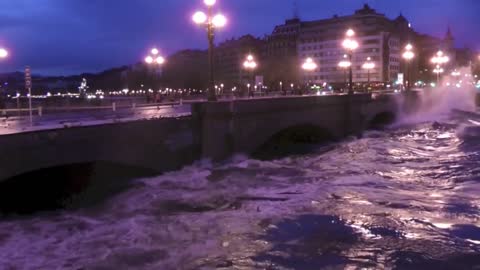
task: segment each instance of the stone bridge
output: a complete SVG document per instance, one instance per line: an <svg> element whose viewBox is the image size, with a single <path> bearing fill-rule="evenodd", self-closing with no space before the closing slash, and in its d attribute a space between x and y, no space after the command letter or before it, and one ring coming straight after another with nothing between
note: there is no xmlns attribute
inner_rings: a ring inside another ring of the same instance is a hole
<svg viewBox="0 0 480 270"><path fill-rule="evenodd" d="M79 127L22 133L0 136L0 181L19 175L42 169L68 165L105 161L161 171L177 169L200 158L211 158L215 160L221 160L235 153L251 153L283 131L290 130L294 133L297 127L303 127L304 132L323 133L332 138L340 138L350 134L357 135L370 126L383 123L393 119L395 115L411 102L404 102L405 95L384 95L374 98L370 95L343 96L288 97L248 100L240 100L212 103L198 103L192 105L192 113L190 117L138 121L85 127Z"/></svg>
<svg viewBox="0 0 480 270"><path fill-rule="evenodd" d="M0 181L22 174L42 169L51 168L67 165L81 164L104 161L116 164L132 166L140 168L153 169L159 171L176 169L197 159L199 155L198 150L192 143L192 129L190 117L174 119L168 119L147 120L105 125L79 127L29 132L0 136Z"/></svg>
<svg viewBox="0 0 480 270"><path fill-rule="evenodd" d="M295 134L295 127L304 134L306 129L311 129L315 136L322 133L331 139L340 138L350 134L357 135L366 129L373 126L391 122L403 108L404 95L382 95L375 98L369 95L315 96L266 99L253 101L245 100L226 102L193 104L192 112L199 133L196 137L200 146L203 157L208 157L216 159L222 159L234 153L243 153L250 154L281 132L288 131Z"/></svg>

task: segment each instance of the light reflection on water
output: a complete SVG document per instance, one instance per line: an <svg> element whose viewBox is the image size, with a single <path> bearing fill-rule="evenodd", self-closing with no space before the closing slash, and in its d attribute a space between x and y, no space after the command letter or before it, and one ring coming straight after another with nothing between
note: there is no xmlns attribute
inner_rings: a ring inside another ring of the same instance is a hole
<svg viewBox="0 0 480 270"><path fill-rule="evenodd" d="M101 207L51 216L41 215L25 220L13 220L0 223L0 265L22 269L212 269L318 269L322 268L345 269L373 268L416 269L469 269L480 265L480 166L480 130L474 128L458 131L468 119L457 119L444 123L431 123L398 128L384 132L371 132L361 139L344 141L326 153L293 156L273 161L261 161L237 157L226 163L214 165L203 162L151 179L140 179L136 187L112 199Z"/></svg>

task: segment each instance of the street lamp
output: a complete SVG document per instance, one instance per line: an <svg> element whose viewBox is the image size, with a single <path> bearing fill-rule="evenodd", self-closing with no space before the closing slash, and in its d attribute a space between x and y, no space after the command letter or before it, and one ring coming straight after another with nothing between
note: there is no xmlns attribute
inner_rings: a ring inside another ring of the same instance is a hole
<svg viewBox="0 0 480 270"><path fill-rule="evenodd" d="M437 76L437 87L440 83L440 74L444 72L444 70L440 65L436 65L436 67L433 71Z"/></svg>
<svg viewBox="0 0 480 270"><path fill-rule="evenodd" d="M159 53L158 49L154 48L150 51L150 55L149 55L145 58L145 62L150 65L163 65L165 62L165 58L159 55Z"/></svg>
<svg viewBox="0 0 480 270"><path fill-rule="evenodd" d="M7 57L8 55L8 51L5 49L4 48L0 48L0 58L2 59ZM0 93L0 107L6 106L7 105L2 103L4 103L3 100L2 93ZM19 107L19 95L17 92L17 98L16 96L17 102L17 108L20 114ZM30 99L29 99L30 101L32 100ZM31 102L30 103L31 105ZM31 109L31 106L30 107ZM30 111L31 113L31 110Z"/></svg>
<svg viewBox="0 0 480 270"><path fill-rule="evenodd" d="M311 72L317 69L318 65L314 62L312 58L308 57L302 65L302 69L306 71L307 72ZM309 80L307 77L307 89L309 86Z"/></svg>
<svg viewBox="0 0 480 270"><path fill-rule="evenodd" d="M342 44L343 47L347 50L348 54L348 58L351 64L352 62L353 51L359 47L359 43L354 39L355 33L352 29L349 29L346 33L346 37ZM350 65L349 70L349 94L353 94L353 74L352 65Z"/></svg>
<svg viewBox="0 0 480 270"><path fill-rule="evenodd" d="M303 64L302 65L302 69L306 70L307 71L311 71L315 70L318 66L313 60L312 58L307 58Z"/></svg>
<svg viewBox="0 0 480 270"><path fill-rule="evenodd" d="M201 11L197 11L192 18L195 23L202 26L206 27L209 46L208 53L209 51L209 82L208 101L216 101L217 99L214 87L215 86L214 77L214 45L215 29L224 27L228 21L224 15L220 14L213 16L213 7L217 0L204 0L204 3L207 7L207 14Z"/></svg>
<svg viewBox="0 0 480 270"><path fill-rule="evenodd" d="M444 72L444 70L442 67L442 65L448 63L450 59L449 58L449 57L445 55L442 51L438 51L435 56L431 59L431 62L436 65L436 67L433 72L437 74L437 85L440 85L440 74Z"/></svg>
<svg viewBox="0 0 480 270"><path fill-rule="evenodd" d="M154 84L156 83L157 79L157 72L156 67L162 66L165 62L165 58L159 54L159 50L156 48L152 48L154 49L151 49L150 53L145 59L145 63L147 64L155 67L154 70Z"/></svg>
<svg viewBox="0 0 480 270"><path fill-rule="evenodd" d="M367 70L367 80L369 86L370 84L370 71L375 68L375 62L374 64L371 60L371 57L368 57L367 60L362 66L363 69Z"/></svg>
<svg viewBox="0 0 480 270"><path fill-rule="evenodd" d="M459 71L455 70L451 73L452 76L457 77L461 76L461 73Z"/></svg>
<svg viewBox="0 0 480 270"><path fill-rule="evenodd" d="M340 61L338 64L339 67L343 69L344 69L344 79L345 87L347 84L347 74L346 70L351 66L351 62L347 59L348 57L349 56L345 54L344 56L344 60Z"/></svg>
<svg viewBox="0 0 480 270"><path fill-rule="evenodd" d="M249 71L251 80L254 81L253 74L253 73L257 66L257 64L254 59L254 58L250 53L246 58L245 62L243 64L244 68ZM249 96L253 96L250 90L250 85L248 88L248 94Z"/></svg>
<svg viewBox="0 0 480 270"><path fill-rule="evenodd" d="M410 71L409 66L411 61L415 56L414 52L411 50L413 50L413 46L411 44L407 44L405 48L405 50L402 56L406 61L406 68L405 81L404 85L405 85L407 91L411 90L410 89L411 84Z"/></svg>

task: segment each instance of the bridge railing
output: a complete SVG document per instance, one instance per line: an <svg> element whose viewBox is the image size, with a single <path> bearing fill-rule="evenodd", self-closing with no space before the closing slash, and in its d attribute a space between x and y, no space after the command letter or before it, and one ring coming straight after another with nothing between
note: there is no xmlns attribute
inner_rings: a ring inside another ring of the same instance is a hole
<svg viewBox="0 0 480 270"><path fill-rule="evenodd" d="M116 117L116 115L127 115L131 113L139 112L147 110L153 111L168 108L173 108L184 105L200 102L205 102L205 99L194 98L196 99L180 99L166 102L154 103L135 103L127 104L123 103L119 105L115 101L108 105L98 106L72 106L50 107L37 106L32 109L32 114L37 120L46 117L65 116L69 114L71 118L76 114L87 117L88 116L108 115L112 117ZM325 95L346 95L346 93L340 93L328 91L300 93L292 91L269 91L267 92L257 92L252 96L238 96L231 93L217 96L220 101L243 100L257 99L280 98L284 97L286 98ZM12 108L8 109L0 109L0 119L7 120L16 120L28 118L30 110L27 108ZM383 95L395 94L395 91L387 91L383 90L370 92L373 98L377 98Z"/></svg>

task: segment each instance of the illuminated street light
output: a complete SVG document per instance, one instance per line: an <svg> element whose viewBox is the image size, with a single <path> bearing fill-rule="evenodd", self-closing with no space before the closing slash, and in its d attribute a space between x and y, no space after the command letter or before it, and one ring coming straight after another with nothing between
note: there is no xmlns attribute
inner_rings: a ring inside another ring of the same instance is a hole
<svg viewBox="0 0 480 270"><path fill-rule="evenodd" d="M354 50L355 50L359 47L359 43L354 39L355 34L354 30L350 29L346 32L346 37L342 44L343 48L347 50L349 62L352 63L352 58ZM353 94L353 74L352 65L350 65L349 68L349 94Z"/></svg>
<svg viewBox="0 0 480 270"><path fill-rule="evenodd" d="M165 62L165 58L159 55L159 53L158 49L154 48L153 48L150 53L152 53L146 57L145 60L146 63L149 64L163 65Z"/></svg>
<svg viewBox="0 0 480 270"><path fill-rule="evenodd" d="M368 57L367 60L362 66L363 69L367 70L367 78L368 86L370 83L370 71L375 68L375 62L374 64L371 60L371 57Z"/></svg>
<svg viewBox="0 0 480 270"><path fill-rule="evenodd" d="M440 74L444 72L444 70L442 67L442 65L447 63L450 61L449 57L445 55L442 51L438 51L434 57L432 57L431 62L436 65L436 67L433 72L437 74L437 85L440 85Z"/></svg>
<svg viewBox="0 0 480 270"><path fill-rule="evenodd" d="M247 56L245 61L243 64L244 68L250 73L251 80L254 81L254 77L253 79L254 73L255 68L256 70L257 64L254 59L254 57L250 54L248 55ZM250 84L248 84L248 94L249 96L253 96L251 91L250 88ZM253 84L255 84L254 82Z"/></svg>
<svg viewBox="0 0 480 270"><path fill-rule="evenodd" d="M345 87L347 84L347 69L351 66L351 62L347 59L349 57L346 55L344 55L344 60L340 61L338 64L339 67L343 69L344 69L344 77Z"/></svg>
<svg viewBox="0 0 480 270"><path fill-rule="evenodd" d="M192 18L195 23L202 26L206 27L207 33L207 37L209 45L209 78L208 101L216 101L217 99L215 90L214 71L214 45L215 29L224 27L227 23L227 18L221 14L213 15L213 7L216 3L216 0L204 0L204 3L207 7L207 14L201 11L197 11Z"/></svg>
<svg viewBox="0 0 480 270"><path fill-rule="evenodd" d="M441 51L438 51L434 57L431 60L432 63L438 65L442 65L448 63L450 59L449 58L448 56L444 55L445 54Z"/></svg>
<svg viewBox="0 0 480 270"><path fill-rule="evenodd" d="M307 58L304 63L303 62L302 69L303 69L307 71L311 71L315 70L318 66L317 65L313 60L312 58Z"/></svg>
<svg viewBox="0 0 480 270"><path fill-rule="evenodd" d="M159 50L156 48L154 48L150 50L150 54L145 58L145 62L147 65L154 66L155 80L156 78L155 74L156 75L157 75L156 68L162 66L165 62L165 58L159 54Z"/></svg>
<svg viewBox="0 0 480 270"><path fill-rule="evenodd" d="M440 74L444 72L444 70L440 65L436 65L436 67L433 71L437 76L437 85L441 84L440 83Z"/></svg>
<svg viewBox="0 0 480 270"><path fill-rule="evenodd" d="M437 65L435 69L434 68L433 72L438 74L439 73L443 73L444 71L444 69L439 66L441 65Z"/></svg>
<svg viewBox="0 0 480 270"><path fill-rule="evenodd" d="M451 73L452 76L457 77L461 76L461 73L459 71L455 70Z"/></svg>
<svg viewBox="0 0 480 270"><path fill-rule="evenodd" d="M254 61L254 57L252 55L248 55L244 63L243 62L244 68L246 68L248 70L252 70L256 68L257 67L257 63Z"/></svg>
<svg viewBox="0 0 480 270"><path fill-rule="evenodd" d="M413 50L413 46L411 44L407 44L404 52L402 55L406 62L406 70L405 79L406 77L404 84L408 92L410 89L410 80L411 82L409 66L411 61L415 56L414 52L411 50Z"/></svg>
<svg viewBox="0 0 480 270"><path fill-rule="evenodd" d="M302 69L306 71L307 72L311 72L317 69L318 65L314 62L312 58L307 58L303 64L302 65ZM307 88L309 88L310 84L310 82L307 78Z"/></svg>

